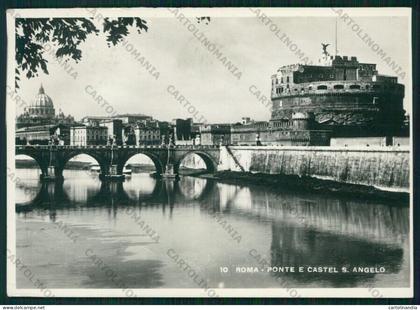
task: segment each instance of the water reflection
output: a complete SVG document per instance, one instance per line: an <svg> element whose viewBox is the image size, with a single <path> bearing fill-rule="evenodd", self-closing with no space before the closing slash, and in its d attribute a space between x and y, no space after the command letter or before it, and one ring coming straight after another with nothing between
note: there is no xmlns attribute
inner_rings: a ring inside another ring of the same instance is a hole
<svg viewBox="0 0 420 310"><path fill-rule="evenodd" d="M78 206L95 207L105 204L114 205L143 205L146 203L174 206L175 201L183 203L202 201L213 195L215 183L214 181L189 177L183 178L179 181L156 179L152 178L147 174L139 174L130 178L125 182L110 182L112 183L101 182L96 178L86 175L86 172L79 172L79 178L76 177L67 179L63 182L47 182L43 183L31 181L29 182L22 182L17 190L17 194L22 197L23 202L17 204L17 212L27 212L39 207L48 208L66 208Z"/></svg>
<svg viewBox="0 0 420 310"><path fill-rule="evenodd" d="M360 283L369 282L377 275L374 273L356 273L352 272L354 267L370 267L384 268L386 273L397 274L401 271L401 263L403 259L403 250L398 244L385 244L376 242L372 242L365 239L352 238L348 236L328 233L321 231L296 227L289 227L285 226L280 222L272 222L272 229L271 258L271 266L301 266L306 270L317 266L333 267L334 273L326 273L312 272L304 273L286 274L286 276L296 277L299 282L306 283L324 281L338 287L347 286L356 286ZM348 273L343 273L341 268L347 268ZM273 276L278 276L278 274L273 273Z"/></svg>
<svg viewBox="0 0 420 310"><path fill-rule="evenodd" d="M121 236L125 241L117 241L118 249L109 254L109 262L129 278L131 287L194 287L185 276L164 253L169 247L177 247L177 252L191 259L195 266L203 266L201 271L211 284L216 287L223 282L224 287L280 287L276 278L288 279L292 285L299 287L344 287L363 286L370 282L377 287L408 286L409 280L409 209L404 206L389 205L327 195L295 193L279 190L275 192L260 187L230 185L192 177L184 177L179 181L156 180L144 174L134 175L124 183L103 183L82 171L78 171L61 183L45 183L41 185L31 179L21 184L16 190L27 199L26 203L15 205L19 218L28 221L40 215L40 211L52 222L64 220L75 225L88 225L100 230L97 236L102 247L107 247L108 234L113 239ZM260 266L260 262L248 254L252 248L272 266L332 266L339 270L343 267L384 267L386 274L358 273L274 273L243 274L233 272L236 266ZM127 215L127 208L133 208L159 232L161 239L157 245L144 240L144 235L138 234L139 228ZM93 276L82 282L89 287L111 287L92 268L86 267L85 271ZM130 272L131 267L124 263L127 255L142 259L131 259L133 264L137 263L136 271L139 275L148 273L148 281L137 280ZM243 236L240 244L232 241L221 221L235 228ZM232 271L227 277L219 272L219 267L228 265ZM220 220L215 221L215 213ZM149 266L153 272L147 273Z"/></svg>
<svg viewBox="0 0 420 310"><path fill-rule="evenodd" d="M224 185L218 185L222 201L220 205L223 212L243 216L257 220L278 221L289 227L293 226L304 227L308 229L331 233L384 242L399 243L403 242L407 237L409 225L409 219L408 208L400 205L385 205L381 203L368 202L359 200L342 199L332 196L308 194L301 193L297 195L288 191L278 192L263 191L259 188Z"/></svg>

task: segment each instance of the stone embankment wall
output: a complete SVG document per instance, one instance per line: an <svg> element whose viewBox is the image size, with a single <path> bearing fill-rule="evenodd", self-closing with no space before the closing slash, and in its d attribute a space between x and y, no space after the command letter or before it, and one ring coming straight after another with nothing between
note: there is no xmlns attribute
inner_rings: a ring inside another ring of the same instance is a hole
<svg viewBox="0 0 420 310"><path fill-rule="evenodd" d="M408 192L410 187L410 150L406 147L360 147L356 148L342 147L306 147L244 146L230 146L229 149L222 147L220 160L218 168L219 171L225 170L255 172L271 174L306 176L352 184L356 184L374 186L383 190Z"/></svg>

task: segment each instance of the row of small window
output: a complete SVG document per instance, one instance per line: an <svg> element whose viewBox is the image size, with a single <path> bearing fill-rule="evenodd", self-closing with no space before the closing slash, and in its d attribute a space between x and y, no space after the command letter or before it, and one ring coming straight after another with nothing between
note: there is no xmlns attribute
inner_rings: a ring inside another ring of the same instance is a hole
<svg viewBox="0 0 420 310"><path fill-rule="evenodd" d="M83 140L83 141L87 139L89 140L94 139L103 139L103 140L107 139L107 136L78 136L74 137L70 137L74 139L73 140L77 141L79 140Z"/></svg>
<svg viewBox="0 0 420 310"><path fill-rule="evenodd" d="M355 85L351 85L347 88L354 90L359 89L357 90L363 89L360 85L354 84ZM338 90L340 90L345 88L343 84L338 84L333 86L333 89ZM316 90L327 90L329 86L325 85L320 85L316 87ZM383 86L376 84L375 83L372 87L373 90L380 90ZM282 93L285 89L282 87L278 87L280 88L276 88L276 93L278 94ZM370 86L369 85L365 85L364 89L369 90ZM313 90L313 86L309 86L306 90ZM295 92L299 91L299 89L294 87L293 91ZM288 84L286 89L288 89L290 93L289 85ZM305 91L305 88L301 88L300 91Z"/></svg>
<svg viewBox="0 0 420 310"><path fill-rule="evenodd" d="M286 127L290 127L291 123L289 122L274 122L273 125L273 127L277 128L279 127L281 128ZM282 102L280 100L280 106L282 106Z"/></svg>
<svg viewBox="0 0 420 310"><path fill-rule="evenodd" d="M138 137L143 138L160 138L160 135L141 135Z"/></svg>
<svg viewBox="0 0 420 310"><path fill-rule="evenodd" d="M86 131L85 129L82 129L78 130L74 130L74 133L72 134L81 135L85 135L87 133L88 135L97 134L105 134L106 136L107 131Z"/></svg>
<svg viewBox="0 0 420 310"><path fill-rule="evenodd" d="M307 74L303 77L306 79L302 80L302 78L298 79L298 81L308 81L308 79L320 79L327 78L334 79L336 75L332 74L324 73L326 74L315 74L314 76L311 74ZM290 83L290 79L291 80L289 76L284 77L286 78L281 77L280 79L280 83ZM276 80L273 80L273 84L279 84L279 80L278 79L274 79Z"/></svg>
<svg viewBox="0 0 420 310"><path fill-rule="evenodd" d="M271 131L267 133L271 136L273 135L273 134L278 136L291 135L297 135L301 133L294 131L277 131L275 132ZM257 133L253 132L255 133L244 134L236 135L232 135L232 141L235 141L246 140L249 136L253 136Z"/></svg>

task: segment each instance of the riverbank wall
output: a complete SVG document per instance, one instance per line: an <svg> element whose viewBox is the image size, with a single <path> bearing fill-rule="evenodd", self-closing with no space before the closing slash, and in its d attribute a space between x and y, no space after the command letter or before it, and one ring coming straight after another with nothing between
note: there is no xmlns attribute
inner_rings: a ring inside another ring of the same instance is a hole
<svg viewBox="0 0 420 310"><path fill-rule="evenodd" d="M330 180L342 183L372 186L382 190L390 191L409 192L410 188L410 149L405 147L359 147L355 148L343 147L333 147L261 146L223 146L221 150L218 171L232 171L310 177L325 180Z"/></svg>

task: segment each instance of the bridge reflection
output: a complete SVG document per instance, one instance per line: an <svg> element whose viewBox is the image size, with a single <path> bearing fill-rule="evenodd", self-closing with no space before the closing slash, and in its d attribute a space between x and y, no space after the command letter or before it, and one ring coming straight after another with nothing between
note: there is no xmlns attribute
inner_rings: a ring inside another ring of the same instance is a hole
<svg viewBox="0 0 420 310"><path fill-rule="evenodd" d="M334 196L305 193L298 194L280 190L276 192L259 187L231 185L198 178L184 177L177 181L166 181L147 177L143 179L119 183L101 183L88 187L76 180L72 184L70 179L62 183L43 183L37 196L27 204L16 205L17 212L24 216L27 212L40 210L46 213L54 222L60 213L85 208L94 213L101 209L106 209L110 218L116 219L120 207L133 206L139 208L156 209L156 222L161 216L172 218L171 223L176 222L175 214L182 218L182 213L192 220L200 220L203 224L203 214L208 216L209 227L214 228L215 221L212 215L217 214L227 223L233 223L242 237L241 244L229 243L229 256L242 259L247 258L251 265L258 266L261 259L265 259L270 266L335 267L339 273L271 273L271 277L285 279L298 286L309 286L313 283L323 282L322 286L347 287L372 283L376 277L385 277L389 274L401 274L401 283L408 283L409 271L409 208L401 206L362 201ZM372 273L341 273L341 267L385 267L385 276ZM174 213L174 209L187 206L200 209L199 218L185 212L186 208ZM256 248L259 258L251 257L249 250ZM230 236L226 233L221 235L229 241ZM220 225L216 225L216 229L223 229ZM390 281L395 281L395 277L389 277ZM259 240L255 244L249 240ZM389 283L390 287L396 284Z"/></svg>
<svg viewBox="0 0 420 310"><path fill-rule="evenodd" d="M183 204L195 203L199 202L202 203L207 200L214 194L215 182L211 180L192 178L182 178L179 180L172 180L152 179L148 176L145 180L152 181L152 187L149 186L150 191L144 190L144 183L140 185L135 182L99 182L94 186L87 186L78 179L77 182L71 183L67 181L49 182L41 182L40 188L36 196L28 202L15 204L17 213L24 212L29 212L36 209L62 209L80 207L86 207L90 208L94 207L107 206L113 207L122 206L142 206L147 205L151 207L167 206L173 207L175 202ZM25 191L29 191L33 192L36 187L32 184L26 186L22 183L18 186Z"/></svg>

